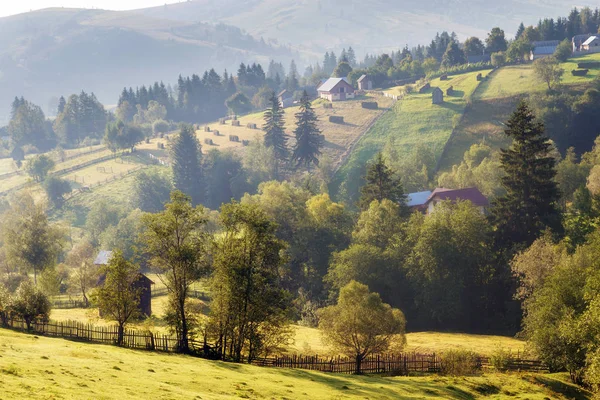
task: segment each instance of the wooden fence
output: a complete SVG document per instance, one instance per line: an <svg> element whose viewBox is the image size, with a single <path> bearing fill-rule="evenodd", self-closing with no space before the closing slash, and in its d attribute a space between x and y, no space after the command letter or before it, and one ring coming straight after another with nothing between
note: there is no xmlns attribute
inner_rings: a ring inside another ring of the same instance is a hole
<svg viewBox="0 0 600 400"><path fill-rule="evenodd" d="M398 375L408 375L418 373L436 373L440 371L440 357L434 354L404 353L396 355L372 355L362 360L360 369L361 373L370 374L382 374L386 373ZM252 364L260 366L313 370L323 372L349 374L354 374L358 366L355 358L337 356L331 358L315 356L299 356L277 356L266 358L261 358L253 361Z"/></svg>
<svg viewBox="0 0 600 400"><path fill-rule="evenodd" d="M191 290L187 293L189 297L199 299L204 299L202 300L208 299L208 295L205 292L196 290ZM160 288L151 290L151 296L154 297L158 297L168 295L168 289L164 287Z"/></svg>
<svg viewBox="0 0 600 400"><path fill-rule="evenodd" d="M51 299L52 308L57 309L67 309L82 308L86 308L86 303L82 300L73 299L59 300L53 300Z"/></svg>
<svg viewBox="0 0 600 400"><path fill-rule="evenodd" d="M92 342L104 344L116 344L118 336L118 326L109 326L103 327L72 321L59 322L51 321L49 322L36 322L32 323L31 328L32 332L40 335ZM124 331L123 343L123 347L138 349L169 352L178 352L178 339L172 336L145 331L133 330L129 329ZM28 329L25 322L20 320L9 320L8 324L12 329L24 330Z"/></svg>
<svg viewBox="0 0 600 400"><path fill-rule="evenodd" d="M372 355L362 360L360 371L365 374L384 374L403 375L437 373L441 371L442 359L438 354L401 353L394 355ZM30 332L41 335L96 343L116 345L118 336L118 327L114 325L103 327L72 321L58 322L32 322ZM301 369L330 373L353 374L357 371L356 359L349 357L330 357L291 355L282 355L254 359L251 364L263 367ZM167 352L179 352L178 339L174 336L139 330L128 329L124 331L123 347L143 350ZM509 361L505 366L505 370L514 371L545 372L549 370L540 360L527 360L517 357ZM190 340L191 353L200 357L209 357L214 356L210 346L205 347L202 343ZM17 330L28 330L24 320L8 320L8 327ZM493 368L488 357L478 357L476 368L481 369Z"/></svg>

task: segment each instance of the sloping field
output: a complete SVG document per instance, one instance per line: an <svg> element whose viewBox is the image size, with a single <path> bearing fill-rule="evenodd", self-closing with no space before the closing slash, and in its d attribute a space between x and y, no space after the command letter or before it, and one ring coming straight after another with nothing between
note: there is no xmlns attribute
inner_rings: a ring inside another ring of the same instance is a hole
<svg viewBox="0 0 600 400"><path fill-rule="evenodd" d="M383 112L392 105L392 100L385 97L378 97L374 98L367 96L360 99L338 102L333 102L333 109L324 109L325 100L319 100L312 102L319 121L318 126L326 140L323 152L336 164L340 162L344 154L352 145ZM212 132L205 132L203 128L197 131L197 135L201 142L205 152L211 148L223 149L232 148L238 150L243 150L242 140L254 140L263 136L261 128L264 123L262 112L244 116L239 118L240 126L232 126L232 120L227 121L225 125L221 125L218 121L207 125L212 131L219 130L219 137ZM286 132L290 138L289 145L293 146L293 131L295 127L295 119L294 114L298 112L298 107L290 107L285 109ZM379 110L369 110L361 107L361 101L377 101L379 105ZM344 118L344 124L329 123L329 116L340 116ZM233 142L229 140L229 135L239 136L240 142ZM211 139L215 145L206 145L204 139ZM256 124L256 129L247 128L247 124Z"/></svg>
<svg viewBox="0 0 600 400"><path fill-rule="evenodd" d="M388 113L378 120L374 125L360 140L355 149L334 179L333 192L338 193L342 182L349 182L353 185L358 185L366 163L378 152L382 150L388 140L392 138L399 154L406 154L419 143L429 146L439 158L454 126L458 121L464 111L469 99L479 84L476 78L478 71L449 77L445 82L435 78L431 83L431 87L440 87L444 92L452 85L454 89L453 95L444 95L444 103L440 105L432 105L431 89L424 94L415 93L409 94L395 105L392 112ZM347 192L350 196L359 190L355 187L347 187ZM483 76L487 75L490 71L482 71ZM391 88L390 92L395 93L397 88Z"/></svg>
<svg viewBox="0 0 600 400"><path fill-rule="evenodd" d="M567 398L555 390L577 394L576 398L587 399L589 395L562 381L563 375L518 375L486 374L481 376L456 378L436 376L418 377L376 377L326 374L309 371L267 368L211 361L184 356L127 350L111 346L95 345L23 334L0 329L0 399L170 399L226 399L237 398L260 399L477 399L526 399L534 400Z"/></svg>
<svg viewBox="0 0 600 400"><path fill-rule="evenodd" d="M468 108L449 145L447 153L442 161L440 170L449 170L455 164L460 163L464 153L472 144L484 142L495 149L508 146L510 142L504 135L504 123L509 117L520 100L528 97L530 93L542 92L546 90L547 86L538 80L534 74L532 64L503 67L490 74L488 79L480 85L474 93L472 106ZM588 61L600 61L600 53L596 53L572 58L560 66L565 70L561 84L571 91L580 92L586 89L600 74L600 68L590 68L588 75L583 77L572 76L571 71L577 68L578 63Z"/></svg>

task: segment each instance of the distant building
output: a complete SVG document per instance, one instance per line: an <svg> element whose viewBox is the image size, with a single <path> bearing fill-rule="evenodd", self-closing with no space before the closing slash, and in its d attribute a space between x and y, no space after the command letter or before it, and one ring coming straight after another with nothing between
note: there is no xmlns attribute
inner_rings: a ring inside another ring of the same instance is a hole
<svg viewBox="0 0 600 400"><path fill-rule="evenodd" d="M279 93L278 97L280 105L284 108L289 107L294 104L293 103L293 95L288 90L284 90Z"/></svg>
<svg viewBox="0 0 600 400"><path fill-rule="evenodd" d="M151 316L152 312L151 305L151 286L155 283L142 273L138 273L136 279L131 286L131 290L141 289L141 292L138 307L141 313L147 317ZM108 264L113 253L112 251L101 250L94 261L94 265L99 266L104 266ZM102 274L98 281L98 286L102 286L105 283L106 275ZM99 309L100 316L103 316L103 311Z"/></svg>
<svg viewBox="0 0 600 400"><path fill-rule="evenodd" d="M349 99L353 99L355 96L355 92L353 86L349 84L346 78L330 78L317 88L317 90L320 98L326 99L330 101L341 101Z"/></svg>
<svg viewBox="0 0 600 400"><path fill-rule="evenodd" d="M435 105L442 104L444 101L444 96L443 92L439 87L435 87L432 92L432 103Z"/></svg>
<svg viewBox="0 0 600 400"><path fill-rule="evenodd" d="M430 196L432 192L430 191L423 191L421 192L411 193L407 195L407 206L414 210L420 211L421 212L425 212L427 208L426 203Z"/></svg>
<svg viewBox="0 0 600 400"><path fill-rule="evenodd" d="M560 42L557 40L553 40L549 41L539 41L531 43L533 49L530 54L530 60L533 61L537 59L552 56L555 52Z"/></svg>
<svg viewBox="0 0 600 400"><path fill-rule="evenodd" d="M572 38L572 42L573 50L574 53L582 51L581 47L585 41L587 41L590 37L595 35L589 34L579 34L581 35L576 35Z"/></svg>
<svg viewBox="0 0 600 400"><path fill-rule="evenodd" d="M585 52L589 52L593 53L600 52L600 36L590 36L581 46L581 51Z"/></svg>
<svg viewBox="0 0 600 400"><path fill-rule="evenodd" d="M428 198L422 206L426 211L427 214L431 214L435 209L438 204L444 201L449 201L453 202L462 201L469 201L483 213L489 204L488 199L476 188L454 189L436 188L429 196Z"/></svg>
<svg viewBox="0 0 600 400"><path fill-rule="evenodd" d="M373 86L372 80L367 76L369 75L362 75L358 80L357 82L359 91L360 90L372 90Z"/></svg>

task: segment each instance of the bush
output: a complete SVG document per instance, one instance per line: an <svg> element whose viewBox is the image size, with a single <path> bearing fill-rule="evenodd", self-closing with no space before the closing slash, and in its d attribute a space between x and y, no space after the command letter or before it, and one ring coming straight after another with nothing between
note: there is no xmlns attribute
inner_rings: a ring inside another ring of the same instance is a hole
<svg viewBox="0 0 600 400"><path fill-rule="evenodd" d="M32 322L39 320L45 321L48 320L51 308L49 300L41 291L36 288L30 280L27 280L22 282L12 298L12 303L10 307L11 312L17 317L25 321L28 330L30 330Z"/></svg>
<svg viewBox="0 0 600 400"><path fill-rule="evenodd" d="M444 375L459 376L472 375L481 370L481 366L478 355L473 352L465 350L449 350L444 352L441 358L440 367L440 373Z"/></svg>
<svg viewBox="0 0 600 400"><path fill-rule="evenodd" d="M154 134L168 133L170 127L169 123L163 120L158 120L153 123L152 128Z"/></svg>
<svg viewBox="0 0 600 400"><path fill-rule="evenodd" d="M508 370L510 364L513 360L513 356L510 350L506 350L499 347L493 352L490 358L490 363L495 370L502 372Z"/></svg>

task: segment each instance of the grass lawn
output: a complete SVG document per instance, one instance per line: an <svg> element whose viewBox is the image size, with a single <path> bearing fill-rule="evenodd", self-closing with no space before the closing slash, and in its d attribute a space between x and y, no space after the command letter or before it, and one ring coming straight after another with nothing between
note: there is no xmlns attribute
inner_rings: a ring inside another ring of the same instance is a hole
<svg viewBox="0 0 600 400"><path fill-rule="evenodd" d="M461 349L473 351L481 355L490 355L499 348L510 351L514 353L520 352L522 354L525 348L525 342L514 338L501 336L464 334L456 333L421 332L407 333L407 344L405 350L410 352L429 353L441 353L446 350L453 349ZM294 337L295 343L288 349L292 353L304 354L337 355L337 353L333 351L327 346L322 343L320 333L318 329L301 326L294 326L296 332Z"/></svg>
<svg viewBox="0 0 600 400"><path fill-rule="evenodd" d="M140 399L225 399L238 398L261 399L476 399L567 399L562 393L569 393L569 398L588 399L589 394L565 383L563 375L505 374L488 374L471 377L444 377L435 375L423 377L378 377L324 374L310 371L266 368L204 360L181 355L173 355L130 350L104 345L96 345L28 335L0 329L0 399Z"/></svg>
<svg viewBox="0 0 600 400"><path fill-rule="evenodd" d="M436 79L431 82L431 87L439 87L445 92L448 87L453 86L454 94L450 96L445 95L443 105L432 105L431 90L424 94L414 93L410 94L396 104L392 111L380 118L368 132L359 140L358 144L346 162L335 176L332 189L334 194L338 194L343 182L355 182L363 174L364 166L377 152L382 150L387 142L392 138L399 154L407 153L418 144L424 144L432 148L437 157L440 156L454 126L464 111L467 102L477 87L478 83L476 77L480 73L487 75L490 71L478 71L449 77L449 80L443 81ZM397 89L391 88L392 92Z"/></svg>

